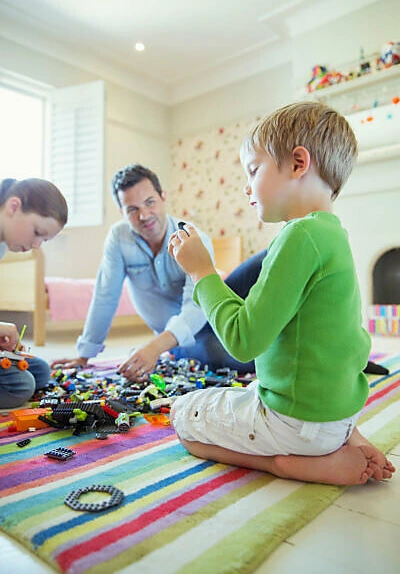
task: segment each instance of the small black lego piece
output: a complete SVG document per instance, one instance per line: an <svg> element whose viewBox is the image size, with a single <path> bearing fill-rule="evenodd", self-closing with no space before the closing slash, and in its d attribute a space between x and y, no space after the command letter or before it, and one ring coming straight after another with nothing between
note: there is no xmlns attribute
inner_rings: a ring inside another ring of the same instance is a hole
<svg viewBox="0 0 400 574"><path fill-rule="evenodd" d="M56 459L59 460L66 460L70 458L76 454L76 452L68 448L63 447L59 447L57 448L52 450L44 453L44 455L50 458Z"/></svg>
<svg viewBox="0 0 400 574"><path fill-rule="evenodd" d="M364 373L369 374L384 375L388 375L390 371L385 367L383 366L370 361L368 361L367 365L364 370Z"/></svg>
<svg viewBox="0 0 400 574"><path fill-rule="evenodd" d="M38 415L38 419L44 422L53 428L64 429L65 427L64 425L60 423L42 415Z"/></svg>
<svg viewBox="0 0 400 574"><path fill-rule="evenodd" d="M184 226L186 225L186 222L182 221L179 221L178 224L178 228L181 230L185 231L185 232L189 237L189 234L187 230L186 230Z"/></svg>
<svg viewBox="0 0 400 574"><path fill-rule="evenodd" d="M27 438L16 443L17 446L22 448L23 447L27 445L31 442L31 439Z"/></svg>
<svg viewBox="0 0 400 574"><path fill-rule="evenodd" d="M63 503L74 510L78 511L99 512L111 508L111 507L120 505L124 497L124 493L111 485L94 485L75 490L68 494ZM104 492L110 495L109 499L99 503L83 503L79 502L80 496L89 492Z"/></svg>

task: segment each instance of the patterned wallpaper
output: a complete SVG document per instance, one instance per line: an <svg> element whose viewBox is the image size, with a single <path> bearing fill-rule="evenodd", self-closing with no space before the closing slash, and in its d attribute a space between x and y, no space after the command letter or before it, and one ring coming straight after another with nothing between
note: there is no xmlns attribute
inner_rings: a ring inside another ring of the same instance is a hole
<svg viewBox="0 0 400 574"><path fill-rule="evenodd" d="M169 195L170 212L176 216L193 222L212 237L241 234L243 238L244 259L266 247L280 228L282 224L265 224L259 221L256 210L249 206L243 190L246 179L239 157L240 146L250 127L259 119L254 117L251 121L243 121L230 125L223 126L194 136L188 136L178 140L171 145L172 160L171 191Z"/></svg>

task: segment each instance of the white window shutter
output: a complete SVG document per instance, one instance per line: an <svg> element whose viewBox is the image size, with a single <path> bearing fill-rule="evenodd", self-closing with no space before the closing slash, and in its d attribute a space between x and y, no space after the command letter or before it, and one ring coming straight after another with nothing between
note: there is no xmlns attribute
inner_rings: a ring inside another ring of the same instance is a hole
<svg viewBox="0 0 400 574"><path fill-rule="evenodd" d="M49 162L50 180L55 183L66 198L69 209L68 226L94 226L103 224L104 194L104 84L101 80L91 83L54 90L51 96L50 115L50 155Z"/></svg>

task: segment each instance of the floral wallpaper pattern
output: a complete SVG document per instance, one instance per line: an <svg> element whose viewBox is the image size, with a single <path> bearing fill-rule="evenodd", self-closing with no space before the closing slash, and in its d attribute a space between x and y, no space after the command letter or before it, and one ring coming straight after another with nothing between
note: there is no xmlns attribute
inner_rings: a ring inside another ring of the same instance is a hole
<svg viewBox="0 0 400 574"><path fill-rule="evenodd" d="M210 130L200 134L185 137L171 144L172 164L171 191L169 196L170 212L184 220L191 221L212 237L241 234L243 238L243 255L245 259L268 246L271 240L280 228L282 224L265 224L259 221L255 209L250 207L243 191L246 179L239 157L240 146L249 129L259 118L254 118L250 121L244 121Z"/></svg>

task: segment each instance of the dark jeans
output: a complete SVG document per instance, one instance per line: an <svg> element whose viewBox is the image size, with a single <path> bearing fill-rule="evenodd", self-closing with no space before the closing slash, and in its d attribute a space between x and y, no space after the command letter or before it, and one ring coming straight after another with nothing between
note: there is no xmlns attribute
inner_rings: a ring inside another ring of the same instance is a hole
<svg viewBox="0 0 400 574"><path fill-rule="evenodd" d="M177 347L171 350L176 359L185 358L191 358L198 359L204 366L206 363L213 372L220 368L228 367L241 373L255 372L254 360L247 363L239 362L230 355L227 352L216 336L208 322L199 332L196 336L196 342L194 345L185 347ZM258 278L261 268L263 260L268 250L263 250L250 258L237 267L226 279L225 282L237 295L244 299Z"/></svg>
<svg viewBox="0 0 400 574"><path fill-rule="evenodd" d="M0 408L5 408L9 409L16 408L24 404L25 401L29 400L36 391L44 387L48 384L50 377L50 369L48 364L42 359L37 357L28 360L29 366L28 370L24 371L20 370L17 366L13 365L8 369L0 368Z"/></svg>

